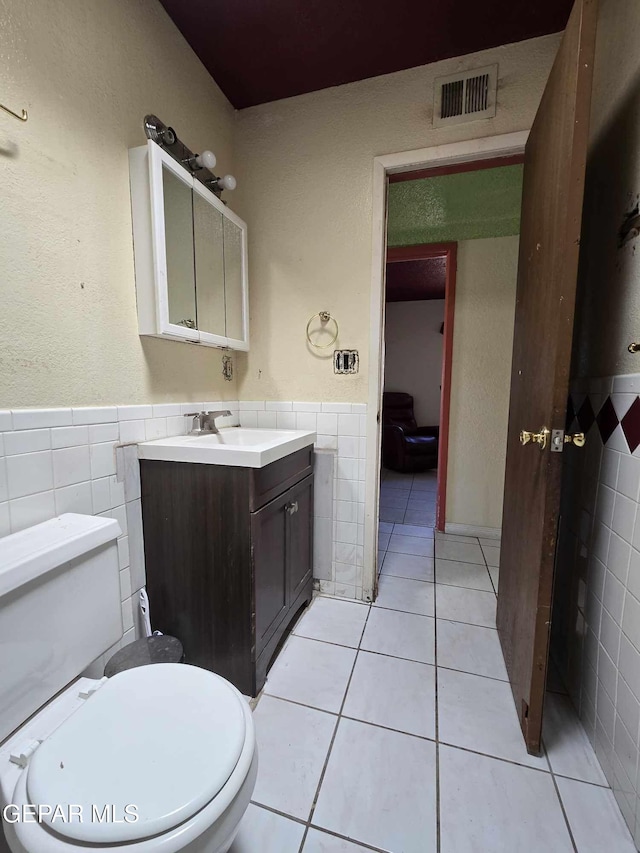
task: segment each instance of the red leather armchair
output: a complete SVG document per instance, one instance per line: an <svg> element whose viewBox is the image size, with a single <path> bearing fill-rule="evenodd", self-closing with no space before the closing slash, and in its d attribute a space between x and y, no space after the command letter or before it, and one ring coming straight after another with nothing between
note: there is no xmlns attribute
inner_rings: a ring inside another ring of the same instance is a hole
<svg viewBox="0 0 640 853"><path fill-rule="evenodd" d="M427 470L437 467L439 426L418 427L414 415L412 395L402 392L383 392L382 428L382 448L383 466L388 469L407 473Z"/></svg>

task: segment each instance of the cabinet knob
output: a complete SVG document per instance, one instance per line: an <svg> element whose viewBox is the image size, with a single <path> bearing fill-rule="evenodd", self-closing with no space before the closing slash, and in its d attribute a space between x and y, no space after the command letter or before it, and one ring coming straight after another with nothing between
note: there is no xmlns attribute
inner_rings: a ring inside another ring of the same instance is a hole
<svg viewBox="0 0 640 853"><path fill-rule="evenodd" d="M286 511L291 515L295 514L294 513L298 512L298 503L297 501L293 501L291 502L286 504L285 507Z"/></svg>

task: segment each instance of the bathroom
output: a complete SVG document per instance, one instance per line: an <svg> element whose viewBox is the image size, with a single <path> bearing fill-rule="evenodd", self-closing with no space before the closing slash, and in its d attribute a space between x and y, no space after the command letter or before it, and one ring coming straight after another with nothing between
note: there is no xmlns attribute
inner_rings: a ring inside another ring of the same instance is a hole
<svg viewBox="0 0 640 853"><path fill-rule="evenodd" d="M221 746L207 726L206 711L232 714L245 735L230 761L243 772L231 827L212 815L226 776L180 777L193 814L221 833L207 841L151 838L178 826L165 815L179 807L141 769L135 779L166 809L151 832L128 836L113 820L97 825L102 835L63 834L40 823L35 836L4 828L10 851L59 851L85 846L243 853L335 853L488 850L635 850L639 844L640 638L637 440L638 356L628 348L638 335L633 211L637 195L640 13L628 0L601 0L598 14L583 227L591 237L581 256L568 433L587 435L584 463L568 447L558 553L562 556L541 749L527 751L495 623L500 527L495 508L496 457L505 460L507 379L501 379L501 454L482 450L496 433L458 401L449 427L465 464L449 464L447 516L407 542L409 573L378 575L378 537L386 189L389 174L522 155L574 3L543 3L538 21L520 3L521 22L506 21L497 2L493 21L467 23L467 41L450 32L451 2L436 3L451 49L422 53L421 39L409 39L421 4L335 5L332 31L318 9L294 15L286 3L251 14L224 5L147 0L57 0L45 4L5 0L0 9L0 105L0 151L3 182L0 274L0 641L2 667L32 648L37 626L62 638L84 604L86 642L69 629L69 653L53 681L12 670L14 715L0 704L0 798L6 807L19 769L37 764L33 745L57 725L54 695L100 714L119 683L125 695L118 736L129 759L148 719L166 762L171 761L169 713L205 731L203 755ZM437 125L433 98L441 79L497 67L493 115ZM53 586L39 600L28 579L39 546L82 562L78 541L99 550L102 582L69 589L63 604ZM502 335L505 306L485 299L478 314L462 305L451 349L484 370L475 349ZM139 592L148 592L148 614L161 660L176 636L190 665L167 663L126 670L102 681L108 662L126 659L134 642L151 649ZM339 69L329 42L344 31L342 63L355 30L376 41L390 26L389 61ZM161 293L157 266L158 222L164 221L165 276L190 267L188 288ZM231 241L198 243L198 211ZM18 575L34 599L26 621L12 603ZM198 289L199 272L218 266L227 291ZM213 686L210 669L237 687L198 701ZM171 228L183 202L191 213L182 233ZM39 649L32 671L44 673L52 660ZM43 733L33 728L40 712L49 715ZM312 32L325 52L305 50ZM91 793L109 804L106 782Z"/></svg>

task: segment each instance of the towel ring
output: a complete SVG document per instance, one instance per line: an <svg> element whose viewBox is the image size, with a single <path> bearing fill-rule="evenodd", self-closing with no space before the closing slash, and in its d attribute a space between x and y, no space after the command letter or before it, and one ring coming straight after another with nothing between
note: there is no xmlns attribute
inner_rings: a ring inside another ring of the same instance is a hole
<svg viewBox="0 0 640 853"><path fill-rule="evenodd" d="M331 317L330 313L325 311L321 311L311 317L307 323L306 332L306 336L309 344L315 348L322 349L332 346L336 341L338 337L339 331L338 323L336 319ZM332 339L327 343L322 345L314 343L311 339L310 334L310 328L311 324L316 317L320 318L321 323L327 323L332 320L335 325L335 333Z"/></svg>

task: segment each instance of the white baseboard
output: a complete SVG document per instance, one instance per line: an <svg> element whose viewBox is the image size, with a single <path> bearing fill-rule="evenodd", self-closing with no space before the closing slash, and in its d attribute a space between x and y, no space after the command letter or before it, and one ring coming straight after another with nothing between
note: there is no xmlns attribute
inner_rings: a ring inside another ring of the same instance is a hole
<svg viewBox="0 0 640 853"><path fill-rule="evenodd" d="M453 523L445 523L445 533L467 536L482 537L496 539L500 539L501 535L501 529L490 527L482 527L478 526Z"/></svg>

